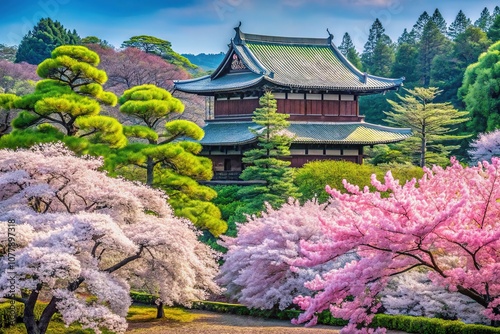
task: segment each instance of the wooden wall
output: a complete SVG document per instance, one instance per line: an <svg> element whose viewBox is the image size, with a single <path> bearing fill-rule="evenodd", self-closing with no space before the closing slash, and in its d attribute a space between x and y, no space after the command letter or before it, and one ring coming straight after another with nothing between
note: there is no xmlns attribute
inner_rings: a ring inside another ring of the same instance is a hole
<svg viewBox="0 0 500 334"><path fill-rule="evenodd" d="M285 113L291 115L289 120L294 121L360 121L357 96L348 95L326 94L290 94L281 93L280 97L284 96L288 98L277 98L277 109L279 113ZM259 107L258 99L238 99L216 98L214 105L214 113L215 119L247 116L251 116L254 110ZM308 95L314 95L314 98L309 97ZM337 99L329 97L334 95Z"/></svg>

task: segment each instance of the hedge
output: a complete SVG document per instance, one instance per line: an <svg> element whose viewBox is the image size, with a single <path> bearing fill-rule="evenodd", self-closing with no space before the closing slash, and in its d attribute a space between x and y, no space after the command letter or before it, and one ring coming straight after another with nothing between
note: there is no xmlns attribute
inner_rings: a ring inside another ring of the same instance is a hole
<svg viewBox="0 0 500 334"><path fill-rule="evenodd" d="M11 319L11 306L10 302L0 303L0 328L7 328L12 326ZM16 314L16 323L22 323L23 316L24 310L24 304L16 302L14 305ZM38 320L46 306L46 303L37 303L34 310L35 315Z"/></svg>
<svg viewBox="0 0 500 334"><path fill-rule="evenodd" d="M130 296L133 302L143 304L152 305L156 305L155 302L156 300L159 296L152 295L148 293L134 291L130 291Z"/></svg>
<svg viewBox="0 0 500 334"><path fill-rule="evenodd" d="M445 320L436 318L419 317L400 315L394 315L376 314L370 326L374 328L379 327L384 327L391 330L400 330L408 333L431 334L500 334L500 328L483 325L466 324L460 321ZM198 301L194 303L192 308L232 314L255 316L265 318L272 318L284 320L290 320L298 317L301 311L297 310L285 310L281 311L276 309L268 310L251 309L239 304L232 304L216 302L202 301ZM343 326L347 325L348 321L333 317L329 311L327 309L318 315L318 323L333 326Z"/></svg>

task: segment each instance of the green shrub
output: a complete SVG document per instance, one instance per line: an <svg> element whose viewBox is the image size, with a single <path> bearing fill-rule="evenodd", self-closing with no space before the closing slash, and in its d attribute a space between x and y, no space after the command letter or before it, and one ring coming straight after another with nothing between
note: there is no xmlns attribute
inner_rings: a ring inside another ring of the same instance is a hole
<svg viewBox="0 0 500 334"><path fill-rule="evenodd" d="M157 298L158 300L158 296L152 295L148 293L139 292L135 291L130 291L130 296L133 302L142 304L151 305L155 305L155 302Z"/></svg>
<svg viewBox="0 0 500 334"><path fill-rule="evenodd" d="M325 190L325 186L328 185L341 191L345 191L342 181L345 179L350 183L357 185L361 187L370 186L370 179L372 174L377 174L378 177L383 177L383 172L378 168L371 165L361 165L345 161L339 161L325 160L323 161L315 161L307 163L302 167L297 169L295 175L295 183L302 194L301 201L305 201L317 197L319 202L323 203L327 201L329 197Z"/></svg>
<svg viewBox="0 0 500 334"><path fill-rule="evenodd" d="M0 303L0 328L6 328L12 326L11 319L11 306L10 302ZM16 320L17 323L22 323L23 316L24 310L24 304L16 302L15 304ZM41 315L47 304L48 303L36 303L34 310L35 318L39 319ZM56 318L60 318L60 316L57 312L54 316Z"/></svg>

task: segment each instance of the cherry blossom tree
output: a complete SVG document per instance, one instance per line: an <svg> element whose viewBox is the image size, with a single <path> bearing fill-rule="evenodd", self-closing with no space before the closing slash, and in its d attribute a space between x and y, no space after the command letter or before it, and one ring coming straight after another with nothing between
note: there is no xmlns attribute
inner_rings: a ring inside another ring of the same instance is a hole
<svg viewBox="0 0 500 334"><path fill-rule="evenodd" d="M191 76L184 68L177 66L166 61L156 54L148 53L137 48L128 48L118 51L113 49L100 47L99 45L93 44L87 46L99 54L101 60L100 67L105 70L108 75L108 80L105 85L105 88L120 96L127 90L135 86L147 84L152 84L165 89L172 93L173 90L173 80L178 80L189 79ZM175 96L183 101L186 106L186 110L182 115L178 114L175 118L188 119L199 124L203 124L205 103L204 98L196 95L179 92L175 92ZM117 111L112 115L120 120L125 124L135 124L133 119L126 119Z"/></svg>
<svg viewBox="0 0 500 334"><path fill-rule="evenodd" d="M103 164L99 158L78 158L60 143L36 146L29 150L0 150L0 259L0 296L23 303L25 307L23 320L29 334L44 334L54 312L60 312L65 323L79 322L83 327L94 329L97 334L103 327L120 334L127 328L125 317L131 302L129 295L130 282L139 280L155 287L161 302L168 304L178 303L188 305L192 300L204 298L208 292L217 292L218 288L212 280L217 270L215 255L209 247L199 242L197 233L188 221L174 217L163 192L140 184L109 177L98 169ZM37 300L44 300L48 303L39 320L35 320L34 307Z"/></svg>
<svg viewBox="0 0 500 334"><path fill-rule="evenodd" d="M313 279L315 275L324 273L343 264L348 259L353 259L355 255L346 255L339 261L321 264L307 268L291 267L292 263L300 254L300 240L308 240L312 242L325 241L318 221L318 217L326 218L337 210L333 206L325 205L319 205L315 202L310 201L301 206L296 202L291 201L282 206L281 210L275 210L268 203L267 211L262 213L261 217L252 216L248 218L248 222L238 225L238 236L234 238L223 236L220 244L228 249L224 257L225 262L221 267L221 272L218 278L218 283L226 288L227 295L247 306L255 308L268 309L274 308L285 309L291 305L295 296L299 294L310 294L309 290L304 287L304 283Z"/></svg>
<svg viewBox="0 0 500 334"><path fill-rule="evenodd" d="M476 162L484 160L489 160L493 157L500 157L500 129L487 133L483 133L479 135L479 137L470 144L471 148L469 152L472 162Z"/></svg>
<svg viewBox="0 0 500 334"><path fill-rule="evenodd" d="M463 167L453 158L449 168L435 167L431 170L425 169L426 174L418 181L414 179L401 186L388 171L384 184L373 177L372 184L378 189L372 192L366 186L364 190L345 182L345 186L349 193L343 194L338 190L327 188L333 199L337 201L341 213L326 219L319 217L327 242L302 241L301 245L304 256L293 264L314 267L355 250L360 258L306 283L306 287L314 291L313 296L299 296L294 300L305 312L294 322L299 323L309 321L309 326L316 322L315 313L329 308L334 316L351 320L342 333L353 333L370 323L381 304L377 297L391 278L415 268L428 269L428 276L432 283L468 297L483 307L483 314L494 322L500 320L500 288L498 277L500 258L498 251L500 243L500 158L493 158L491 162L483 162L474 167ZM368 332L366 327L359 332ZM382 197L381 192L389 193Z"/></svg>
<svg viewBox="0 0 500 334"><path fill-rule="evenodd" d="M427 272L419 270L412 270L395 277L391 280L386 288L381 293L381 301L384 308L384 313L397 315L401 314L414 316L435 317L447 319L458 319L466 323L480 323L487 324L488 320L482 313L483 307L468 297L456 292L451 292L440 286L433 284L429 278Z"/></svg>

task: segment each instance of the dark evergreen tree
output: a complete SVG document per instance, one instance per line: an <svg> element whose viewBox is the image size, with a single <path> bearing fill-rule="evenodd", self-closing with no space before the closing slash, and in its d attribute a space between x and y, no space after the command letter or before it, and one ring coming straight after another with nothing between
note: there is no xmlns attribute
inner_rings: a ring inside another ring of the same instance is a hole
<svg viewBox="0 0 500 334"><path fill-rule="evenodd" d="M461 87L464 74L467 66L477 61L480 54L486 51L491 42L480 28L470 25L465 31L457 35L452 47L446 54L436 56L432 64L431 77L432 75L431 85L439 87L443 90L442 94L436 97L436 102L450 102L456 107L460 109L464 108L457 95L458 89Z"/></svg>
<svg viewBox="0 0 500 334"><path fill-rule="evenodd" d="M51 52L57 47L63 45L75 45L80 43L80 38L74 29L72 33L71 31L65 29L62 24L49 18L42 18L37 24L37 25L24 36L17 50L15 62L26 62L32 64L37 65L47 58L51 58Z"/></svg>
<svg viewBox="0 0 500 334"><path fill-rule="evenodd" d="M299 194L297 189L293 182L293 177L292 170L289 168L290 162L282 159L290 156L290 146L293 138L280 133L289 126L289 122L287 120L288 114L277 113L276 102L271 92L266 92L260 100L260 107L255 110L252 118L253 122L262 127L258 130L250 130L258 136L258 141L257 148L248 151L244 153L243 162L250 165L245 168L240 177L244 180L262 180L266 182L263 186L254 186L243 188L239 193L242 198L247 198L263 209L263 203L267 202L274 207L278 207L285 203L289 197L293 197L298 198Z"/></svg>
<svg viewBox="0 0 500 334"><path fill-rule="evenodd" d="M339 46L338 48L341 52L357 69L361 70L362 68L361 60L359 55L355 48L355 47L349 34L346 32L343 37L342 42Z"/></svg>
<svg viewBox="0 0 500 334"><path fill-rule="evenodd" d="M364 50L361 56L362 64L364 70L372 74L379 75L385 75L382 73L389 73L392 66L392 62L394 61L394 49L393 44L389 36L387 36L380 20L377 18L370 29L368 40L364 46Z"/></svg>
<svg viewBox="0 0 500 334"><path fill-rule="evenodd" d="M487 35L489 39L493 42L500 41L500 15L497 15L493 23L488 31Z"/></svg>
<svg viewBox="0 0 500 334"><path fill-rule="evenodd" d="M492 18L489 11L487 7L485 7L482 11L479 18L474 22L474 24L477 28L478 27L485 32L487 32L492 22Z"/></svg>
<svg viewBox="0 0 500 334"><path fill-rule="evenodd" d="M436 56L446 53L449 48L449 41L439 29L433 21L429 20L425 26L419 44L419 66L421 81L421 85L428 87L431 80L431 72L432 62Z"/></svg>
<svg viewBox="0 0 500 334"><path fill-rule="evenodd" d="M495 7L492 14L492 22L494 22L498 15L499 17L500 13L500 6L495 6Z"/></svg>
<svg viewBox="0 0 500 334"><path fill-rule="evenodd" d="M440 32L444 35L448 34L447 33L447 25L445 20L439 10L439 9L436 8L431 18L431 19L436 25Z"/></svg>
<svg viewBox="0 0 500 334"><path fill-rule="evenodd" d="M427 23L431 18L425 10L419 17L417 21L414 25L412 31L413 35L414 35L417 41L422 37L423 31Z"/></svg>
<svg viewBox="0 0 500 334"><path fill-rule="evenodd" d="M394 64L393 64L391 76L394 77L405 77L405 86L408 85L411 87L417 83L419 79L419 73L417 70L416 66L409 66L409 64L418 64L418 50L417 45L415 41L415 37L413 32L408 32L406 28L400 37L399 37L396 49Z"/></svg>
<svg viewBox="0 0 500 334"><path fill-rule="evenodd" d="M472 23L470 19L466 17L462 10L460 10L455 19L450 25L447 33L450 38L454 40L458 35L464 32L468 27L472 25Z"/></svg>
<svg viewBox="0 0 500 334"><path fill-rule="evenodd" d="M388 35L383 34L376 43L374 51L372 57L372 65L369 70L371 74L384 77L389 77L391 74L395 56L394 44Z"/></svg>

